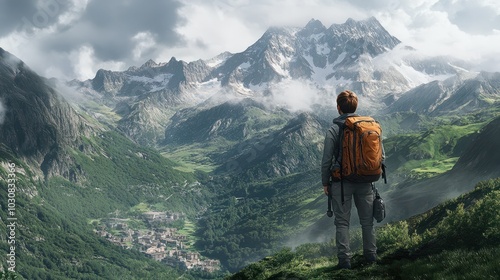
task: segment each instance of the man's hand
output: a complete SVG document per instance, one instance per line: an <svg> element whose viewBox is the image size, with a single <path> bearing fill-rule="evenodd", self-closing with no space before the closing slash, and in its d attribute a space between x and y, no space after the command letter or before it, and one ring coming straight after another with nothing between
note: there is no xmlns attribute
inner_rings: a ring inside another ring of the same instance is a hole
<svg viewBox="0 0 500 280"><path fill-rule="evenodd" d="M327 194L327 197L329 193L328 192L329 186L327 185L322 186L324 187L324 192L326 196Z"/></svg>

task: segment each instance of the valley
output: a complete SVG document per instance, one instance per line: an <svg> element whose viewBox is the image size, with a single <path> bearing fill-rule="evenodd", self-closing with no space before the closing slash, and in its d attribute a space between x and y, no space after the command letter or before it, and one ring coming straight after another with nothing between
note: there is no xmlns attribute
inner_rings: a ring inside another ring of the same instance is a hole
<svg viewBox="0 0 500 280"><path fill-rule="evenodd" d="M114 244L123 248L136 250L155 260L179 269L196 269L207 272L212 273L220 269L220 261L202 258L193 246L194 244L194 237L195 225L186 218L184 213L175 213L156 211L152 211L143 207L150 208L146 205L141 204L132 208L129 212L130 217L127 217L126 213L115 213L113 218L94 220L90 222L94 227L94 232Z"/></svg>
<svg viewBox="0 0 500 280"><path fill-rule="evenodd" d="M320 21L312 20L303 28L271 28L242 53L220 55L218 64L202 60L187 63L173 58L166 62L157 63L151 60L123 71L98 70L93 79L67 82L50 80L40 76L8 52L0 48L0 100L7 109L1 126L0 145L0 176L7 179L9 163L15 163L18 182L16 197L19 221L16 234L20 276L26 279L178 279L218 279L241 275L261 277L256 279L289 274L321 276L332 267L334 221L326 216L326 199L322 191L319 165L322 154L324 136L337 112L333 106L336 94L346 88L353 89L360 97L359 114L373 116L382 124L389 184L376 183L387 204L388 216L377 228L381 237L382 254L391 274L401 259L404 265L412 266L404 260L439 253L428 249L436 242L445 249L454 238L451 219L443 218L446 207L457 220L464 216L460 206L440 203L457 198L468 207L493 207L497 181L487 181L475 189L477 182L500 177L499 132L500 77L497 73L475 72L459 60L440 57L413 56L415 49L408 48L385 30L375 18L324 27ZM470 235L485 247L497 238L497 231L486 227L487 239ZM485 204L467 204L474 196L461 194L486 190L484 196L476 197ZM8 194L4 190L0 194L2 209L7 209ZM6 230L8 216L2 211L0 225ZM10 247L3 236L0 246L6 252ZM439 259L456 258L448 255L431 255ZM352 236L359 241L359 232L355 226ZM436 212L443 223L430 219ZM463 239L464 251L471 241ZM352 224L358 224L353 213Z"/></svg>

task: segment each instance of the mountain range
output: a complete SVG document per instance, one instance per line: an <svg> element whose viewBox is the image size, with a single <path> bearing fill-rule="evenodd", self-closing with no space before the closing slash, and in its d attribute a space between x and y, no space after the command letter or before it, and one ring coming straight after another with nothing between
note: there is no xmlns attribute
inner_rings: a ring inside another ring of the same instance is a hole
<svg viewBox="0 0 500 280"><path fill-rule="evenodd" d="M498 91L500 74L496 73L481 72L476 74L467 73L454 76L442 81L437 80L426 84L421 85L403 94L399 99L389 106L388 111L408 111L415 112L419 114L429 114L433 116L452 114L463 114L478 111L499 101Z"/></svg>
<svg viewBox="0 0 500 280"><path fill-rule="evenodd" d="M136 219L138 209L179 211L187 214L186 225L194 225L195 230L179 229L190 233L191 249L222 262L222 274L235 271L274 252L285 245L330 240L333 224L324 216L326 200L321 194L319 170L324 135L337 113L333 105L337 93L345 88L354 90L360 98L360 113L374 115L383 125L390 185L378 187L388 204L388 222L405 219L428 210L445 200L470 190L478 181L499 176L498 135L500 88L500 73L472 72L472 66L455 58L425 56L388 33L374 17L360 21L350 20L326 28L320 21L312 19L305 27L272 27L244 51L234 54L225 52L211 59L186 62L172 58L166 63L149 62L123 71L98 70L93 80L64 82L40 77L18 58L0 48L0 100L4 109L0 137L2 177L8 176L4 165L13 161L18 165L21 214L34 225L21 230L23 236L48 242L28 241L19 251L31 264L19 273L26 278L47 278L46 268L58 277L82 278L93 274L106 278L120 277L129 273L131 265L143 261L149 269L136 270L131 278L151 277L155 275L179 275L183 273L146 259L143 255L132 253L121 254L120 248L95 236L92 226L107 217ZM66 253L70 244L79 248L74 256ZM61 233L69 242L59 244L54 237ZM84 249L84 240L92 240L92 249ZM94 258L106 258L105 264L95 264ZM59 232L56 227L67 228L68 235ZM196 272L186 277L198 278Z"/></svg>
<svg viewBox="0 0 500 280"><path fill-rule="evenodd" d="M75 86L81 94L103 106L107 106L119 115L117 126L138 143L154 146L163 141L164 131L174 113L183 107L198 106L204 102L212 105L230 97L239 98L252 97L274 106L287 106L291 99L305 99L314 101L311 105L326 104L321 100L330 99L341 89L350 88L367 99L360 104L361 109L371 113L386 107L386 103L396 99L405 92L419 85L465 72L465 63L458 60L439 57L424 57L410 47L402 46L400 41L388 33L374 17L363 21L348 20L343 24L334 24L327 28L317 20L311 20L304 28L278 27L269 28L255 43L242 52L234 54L226 53L205 61L201 60L187 63L173 58L166 63L157 63L151 60L139 67L131 67L125 71L99 70L94 78L86 81L71 81L70 85ZM290 88L298 84L288 85L292 80L304 86L308 92L297 92Z"/></svg>

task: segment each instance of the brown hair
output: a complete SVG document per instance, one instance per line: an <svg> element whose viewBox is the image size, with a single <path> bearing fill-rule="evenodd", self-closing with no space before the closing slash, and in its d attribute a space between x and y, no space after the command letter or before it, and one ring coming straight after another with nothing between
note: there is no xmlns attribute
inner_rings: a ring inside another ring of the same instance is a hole
<svg viewBox="0 0 500 280"><path fill-rule="evenodd" d="M357 95L353 92L349 90L345 90L340 93L337 98L337 104L342 112L343 113L353 113L357 110L358 100Z"/></svg>

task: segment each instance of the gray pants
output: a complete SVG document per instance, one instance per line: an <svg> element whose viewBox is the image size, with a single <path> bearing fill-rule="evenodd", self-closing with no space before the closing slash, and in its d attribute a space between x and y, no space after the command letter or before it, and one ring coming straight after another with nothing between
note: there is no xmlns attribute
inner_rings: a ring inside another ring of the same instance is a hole
<svg viewBox="0 0 500 280"><path fill-rule="evenodd" d="M342 205L341 198L341 188L340 183L334 183L332 187L333 201L333 210L335 218L336 232L336 244L338 251L337 255L339 259L350 259L352 255L350 247L349 236L349 229L352 201L353 197L362 229L363 249L364 256L376 255L376 243L375 234L373 226L373 204L374 196L371 183L352 183L344 181L344 205Z"/></svg>

